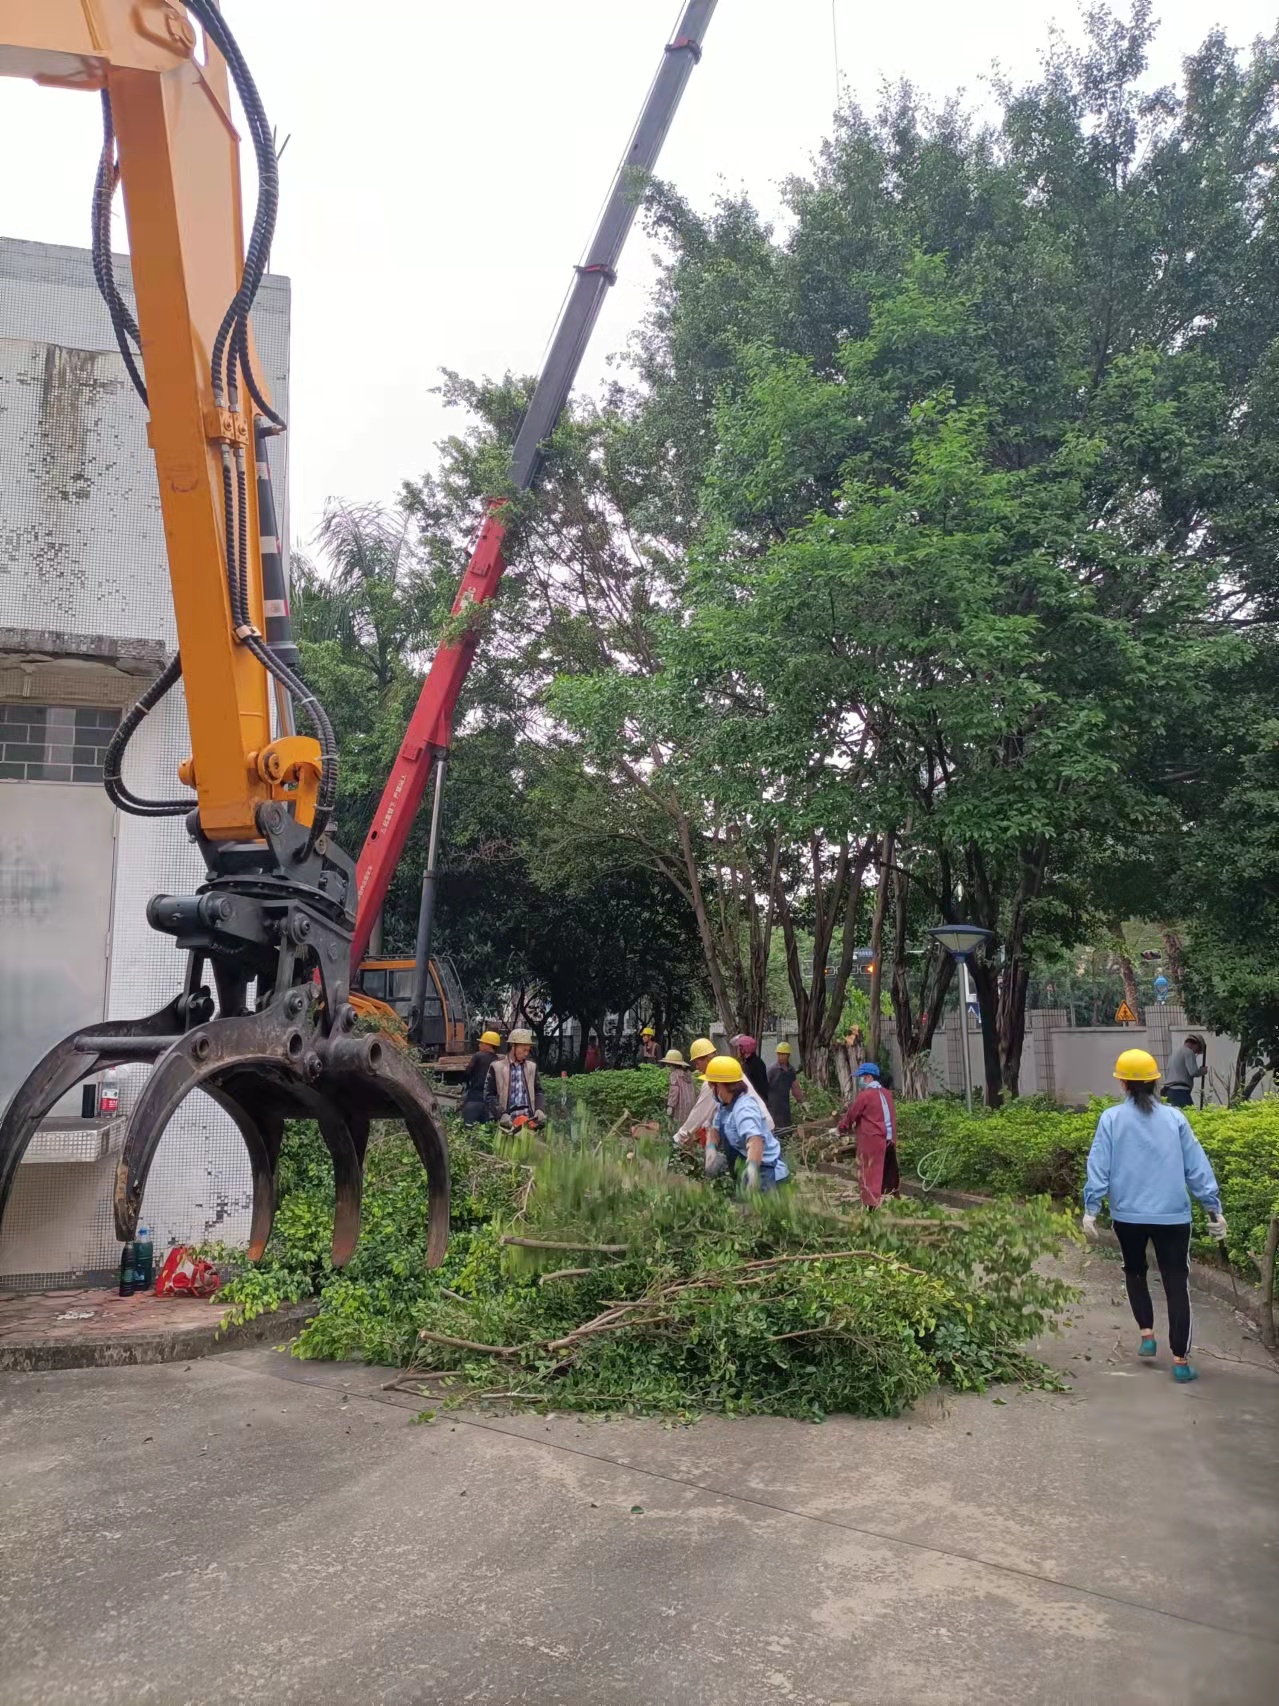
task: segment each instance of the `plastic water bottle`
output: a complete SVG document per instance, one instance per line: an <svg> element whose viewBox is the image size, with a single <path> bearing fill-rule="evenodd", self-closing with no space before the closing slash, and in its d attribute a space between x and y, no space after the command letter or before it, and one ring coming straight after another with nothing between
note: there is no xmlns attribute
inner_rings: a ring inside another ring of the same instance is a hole
<svg viewBox="0 0 1279 1706"><path fill-rule="evenodd" d="M143 1224L138 1229L135 1247L134 1270L134 1290L139 1291L149 1291L153 1289L155 1276L153 1239L150 1229Z"/></svg>
<svg viewBox="0 0 1279 1706"><path fill-rule="evenodd" d="M119 1273L119 1295L124 1298L133 1295L136 1289L136 1243L131 1240L122 1245Z"/></svg>
<svg viewBox="0 0 1279 1706"><path fill-rule="evenodd" d="M114 1070L109 1070L102 1079L99 1092L98 1105L99 1115L112 1115L119 1111L119 1089L118 1078Z"/></svg>

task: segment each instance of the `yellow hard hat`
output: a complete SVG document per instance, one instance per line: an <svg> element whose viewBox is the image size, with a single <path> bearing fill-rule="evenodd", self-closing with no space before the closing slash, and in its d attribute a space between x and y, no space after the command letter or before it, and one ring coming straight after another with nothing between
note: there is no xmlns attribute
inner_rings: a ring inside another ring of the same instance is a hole
<svg viewBox="0 0 1279 1706"><path fill-rule="evenodd" d="M778 1044L775 1052L779 1055L788 1055L792 1052L791 1045L787 1042L783 1041Z"/></svg>
<svg viewBox="0 0 1279 1706"><path fill-rule="evenodd" d="M702 1037L694 1039L690 1046L689 1055L690 1060L695 1063L708 1057L715 1055L716 1051L714 1043L709 1038Z"/></svg>
<svg viewBox="0 0 1279 1706"><path fill-rule="evenodd" d="M684 1059L680 1051L675 1048L670 1048L663 1057L663 1064L678 1066L685 1065Z"/></svg>
<svg viewBox="0 0 1279 1706"><path fill-rule="evenodd" d="M1118 1080L1126 1082L1156 1082L1160 1076L1160 1070L1157 1062L1153 1056L1145 1050L1133 1048L1123 1051L1116 1062L1114 1077Z"/></svg>
<svg viewBox="0 0 1279 1706"><path fill-rule="evenodd" d="M641 1031L641 1036L644 1038L652 1038L656 1035L652 1026L644 1026Z"/></svg>
<svg viewBox="0 0 1279 1706"><path fill-rule="evenodd" d="M499 1047L501 1043L500 1035L495 1031L490 1029L484 1031L481 1035L479 1040L482 1045L488 1045L494 1047Z"/></svg>
<svg viewBox="0 0 1279 1706"><path fill-rule="evenodd" d="M741 1062L730 1056L715 1055L705 1067L704 1078L706 1082L717 1084L742 1082L744 1075Z"/></svg>

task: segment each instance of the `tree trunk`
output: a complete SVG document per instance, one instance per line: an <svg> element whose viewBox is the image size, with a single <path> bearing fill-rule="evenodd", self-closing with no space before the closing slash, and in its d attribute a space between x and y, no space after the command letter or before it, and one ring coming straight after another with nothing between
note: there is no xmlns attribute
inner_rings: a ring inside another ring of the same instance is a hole
<svg viewBox="0 0 1279 1706"><path fill-rule="evenodd" d="M1276 1258L1279 1251L1279 1214L1271 1217L1261 1265L1261 1325L1262 1342L1266 1349L1274 1351L1276 1347L1276 1335L1274 1313L1274 1295L1276 1272Z"/></svg>
<svg viewBox="0 0 1279 1706"><path fill-rule="evenodd" d="M892 832L886 832L881 843L880 872L872 921L870 949L872 957L870 990L869 1056L872 1061L879 1062L882 1044L882 967L883 931L888 894L894 837Z"/></svg>
<svg viewBox="0 0 1279 1706"><path fill-rule="evenodd" d="M805 1074L823 1087L830 1081L831 1045L840 1020L853 961L862 892L862 878L873 854L875 842L868 839L852 857L847 841L841 844L833 877L827 885L816 885L814 900L813 966L810 985L804 983L795 922L783 882L778 884L775 910L782 927L788 981L796 1010L797 1037ZM831 989L827 989L826 976L836 925L841 925L840 957ZM816 848L809 848L814 857L818 856Z"/></svg>
<svg viewBox="0 0 1279 1706"><path fill-rule="evenodd" d="M908 902L909 875L895 866L892 873L893 903L893 948L892 993L895 1025L902 1076L899 1092L907 1099L922 1100L929 1096L927 1057L954 972L954 962L949 954L935 950L924 960L917 1009L913 1006L906 953L909 921ZM943 887L948 889L948 877L943 879Z"/></svg>
<svg viewBox="0 0 1279 1706"><path fill-rule="evenodd" d="M1124 938L1122 920L1110 920L1108 930L1112 937L1112 948L1116 965L1120 973L1124 990L1124 999L1139 1023L1144 1019L1134 967Z"/></svg>
<svg viewBox="0 0 1279 1706"><path fill-rule="evenodd" d="M1162 935L1169 979L1179 994L1184 970L1183 949L1179 934L1171 928L1165 928Z"/></svg>
<svg viewBox="0 0 1279 1706"><path fill-rule="evenodd" d="M1248 1068L1252 1053L1252 1040L1246 1031L1241 1034L1239 1041L1239 1049L1236 1059L1229 1099L1232 1104L1245 1099L1244 1086L1247 1080Z"/></svg>
<svg viewBox="0 0 1279 1706"><path fill-rule="evenodd" d="M718 1016L728 1035L732 1035L736 1029L736 1016L730 1002L705 900L688 817L680 810L675 818L691 898L707 971Z"/></svg>
<svg viewBox="0 0 1279 1706"><path fill-rule="evenodd" d="M1030 973L1030 966L1026 946L1033 906L1041 891L1045 877L1048 852L1047 841L1041 837L1023 854L1021 878L1011 906L1009 927L1004 939L1004 961L998 987L997 1033L1002 1090L1013 1098L1020 1094L1020 1069L1025 1037L1025 1015Z"/></svg>
<svg viewBox="0 0 1279 1706"><path fill-rule="evenodd" d="M986 960L974 958L969 962L969 974L979 1007L983 1065L985 1105L993 1109L1000 1108L1003 1098L1003 1082L998 1031L998 975L995 968Z"/></svg>
<svg viewBox="0 0 1279 1706"><path fill-rule="evenodd" d="M830 1058L830 1049L842 1017L849 979L852 974L863 892L862 879L873 855L875 842L868 838L858 850L848 866L846 883L842 898L842 928L839 961L816 1039L819 1065L825 1074ZM827 1082L824 1075L820 1082ZM832 909L832 925L835 915Z"/></svg>
<svg viewBox="0 0 1279 1706"><path fill-rule="evenodd" d="M1020 1068L1024 1046L1027 996L1030 968L1025 959L1018 957L1006 963L1000 982L999 999L999 1044L1002 1084L1005 1093L1014 1098L1020 1096Z"/></svg>

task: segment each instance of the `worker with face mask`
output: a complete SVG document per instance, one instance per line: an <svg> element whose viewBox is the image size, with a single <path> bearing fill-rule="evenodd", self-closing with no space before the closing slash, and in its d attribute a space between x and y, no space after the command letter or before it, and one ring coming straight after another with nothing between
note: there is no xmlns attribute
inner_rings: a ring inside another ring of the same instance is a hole
<svg viewBox="0 0 1279 1706"><path fill-rule="evenodd" d="M490 1070L495 1060L501 1039L496 1030L486 1029L479 1038L479 1045L468 1066L463 1092L462 1113L464 1124L468 1126L486 1121L488 1117L485 1099L485 1091Z"/></svg>
<svg viewBox="0 0 1279 1706"><path fill-rule="evenodd" d="M729 1056L715 1056L708 1062L705 1073L706 1083L712 1087L718 1104L707 1140L704 1169L710 1178L727 1172L731 1176L744 1167L742 1182L747 1190L771 1190L789 1175L781 1154L779 1141L768 1123L767 1112L746 1081L741 1062Z"/></svg>
<svg viewBox="0 0 1279 1706"><path fill-rule="evenodd" d="M767 1103L769 1086L767 1070L758 1052L758 1045L755 1038L747 1034L739 1034L731 1039L733 1047L736 1051L745 1076L760 1098Z"/></svg>
<svg viewBox="0 0 1279 1706"><path fill-rule="evenodd" d="M485 1095L488 1118L511 1130L519 1120L541 1128L547 1124L544 1092L531 1052L534 1040L532 1033L526 1029L513 1029L509 1036L509 1056L495 1058L488 1071Z"/></svg>
<svg viewBox="0 0 1279 1706"><path fill-rule="evenodd" d="M698 1142L704 1143L718 1105L714 1093L714 1087L703 1078L703 1086L690 1112L674 1135L673 1142L676 1146ZM704 1074L707 1064L716 1054L715 1044L707 1037L699 1037L689 1046L693 1071ZM772 1131L774 1123L765 1100L759 1097L748 1081L749 1092L759 1101L763 1116Z"/></svg>

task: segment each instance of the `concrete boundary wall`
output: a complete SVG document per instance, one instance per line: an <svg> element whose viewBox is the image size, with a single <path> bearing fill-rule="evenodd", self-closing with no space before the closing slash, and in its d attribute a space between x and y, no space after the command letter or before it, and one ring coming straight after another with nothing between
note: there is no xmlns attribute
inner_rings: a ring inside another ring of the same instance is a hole
<svg viewBox="0 0 1279 1706"><path fill-rule="evenodd" d="M1142 1048L1153 1054L1164 1072L1172 1054L1190 1033L1203 1036L1207 1044L1206 1103L1224 1104L1228 1101L1238 1054L1238 1040L1192 1025L1181 1007L1169 1004L1146 1009L1143 1024L1087 1027L1067 1024L1064 1009L1029 1010L1021 1063L1020 1094L1047 1096L1066 1106L1084 1103L1091 1097L1115 1095L1114 1064L1119 1054L1127 1048ZM961 1094L964 1088L959 1015L951 1011L933 1037L931 1076L939 1092ZM984 1078L981 1034L969 1016L968 1048L975 1095L980 1096ZM1255 1094L1261 1095L1274 1087L1266 1078Z"/></svg>

